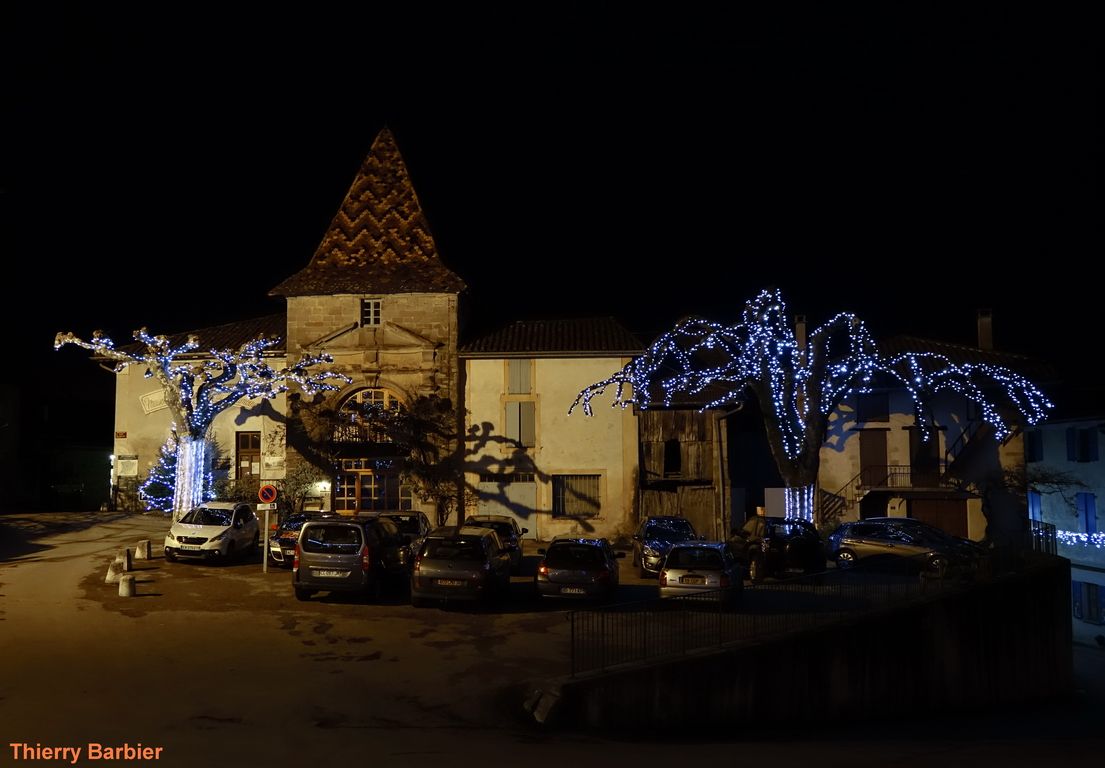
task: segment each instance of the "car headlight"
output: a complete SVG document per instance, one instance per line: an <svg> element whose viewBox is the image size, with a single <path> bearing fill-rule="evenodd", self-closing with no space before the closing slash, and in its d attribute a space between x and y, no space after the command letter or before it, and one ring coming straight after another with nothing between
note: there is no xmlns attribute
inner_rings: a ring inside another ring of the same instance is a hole
<svg viewBox="0 0 1105 768"><path fill-rule="evenodd" d="M166 533L166 538L169 540L176 541L175 537L171 531L170 531Z"/></svg>
<svg viewBox="0 0 1105 768"><path fill-rule="evenodd" d="M211 537L208 541L215 542L220 541L224 539L229 533L231 529L226 529L215 536Z"/></svg>
<svg viewBox="0 0 1105 768"><path fill-rule="evenodd" d="M643 545L643 551L646 556L654 557L658 557L661 553L657 550L647 545Z"/></svg>

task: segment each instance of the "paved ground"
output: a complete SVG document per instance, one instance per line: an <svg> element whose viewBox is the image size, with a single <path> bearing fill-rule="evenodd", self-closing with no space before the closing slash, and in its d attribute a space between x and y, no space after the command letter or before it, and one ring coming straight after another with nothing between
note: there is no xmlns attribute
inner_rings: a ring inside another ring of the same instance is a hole
<svg viewBox="0 0 1105 768"><path fill-rule="evenodd" d="M258 562L216 567L152 560L138 563L139 598L119 598L115 587L102 584L107 565L119 547L150 537L158 548L166 523L162 517L101 515L7 515L0 518L0 765L16 762L9 743L86 747L89 742L164 747L157 766L338 764L350 761L373 766L468 765L521 761L535 765L594 764L625 760L674 764L768 759L773 766L846 765L1039 765L1086 756L1099 759L1105 747L1105 650L1078 646L1075 650L1078 695L1037 712L1008 712L868 731L854 728L769 732L750 737L747 725L709 739L627 739L587 733L547 732L529 721L519 707L529 681L564 671L567 647L565 612L524 601L525 578L516 583L517 600L501 614L412 608L397 597L378 606L325 598L301 604L291 598L287 571L262 572ZM631 587L645 595L649 588L630 578Z"/></svg>

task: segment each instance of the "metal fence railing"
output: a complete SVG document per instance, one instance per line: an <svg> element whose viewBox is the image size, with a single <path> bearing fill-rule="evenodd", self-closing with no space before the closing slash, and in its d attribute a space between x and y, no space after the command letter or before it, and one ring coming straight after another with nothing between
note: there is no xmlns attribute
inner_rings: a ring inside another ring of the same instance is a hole
<svg viewBox="0 0 1105 768"><path fill-rule="evenodd" d="M855 569L799 577L783 581L746 585L735 596L730 589L620 604L570 612L571 675L606 669L620 665L654 661L782 633L809 628L958 586L961 582L955 578L916 577L889 578L886 573L877 574Z"/></svg>
<svg viewBox="0 0 1105 768"><path fill-rule="evenodd" d="M1055 525L1037 520L1029 520L1028 545L1032 551L1055 555L1057 554L1057 529Z"/></svg>

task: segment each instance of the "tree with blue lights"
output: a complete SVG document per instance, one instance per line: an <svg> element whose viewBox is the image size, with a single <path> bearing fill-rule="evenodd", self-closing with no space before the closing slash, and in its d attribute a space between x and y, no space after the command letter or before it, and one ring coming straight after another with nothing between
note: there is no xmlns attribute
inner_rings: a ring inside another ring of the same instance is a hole
<svg viewBox="0 0 1105 768"><path fill-rule="evenodd" d="M305 356L291 366L272 368L265 358L280 341L276 338L260 337L246 343L238 350L213 350L197 354L200 345L196 336L191 335L184 342L175 344L166 335L153 336L144 328L134 332L134 339L145 349L133 351L117 349L111 339L96 331L88 342L69 332L56 334L54 349L71 344L90 350L98 357L115 361L114 372L119 373L131 365L144 366L146 378L156 378L161 385L178 431L173 499L173 518L177 518L203 501L209 452L208 435L215 416L244 399L271 399L286 391L294 384L307 394L339 389L333 381L348 382L348 377L325 370L310 372L309 368L333 361L329 355Z"/></svg>
<svg viewBox="0 0 1105 768"><path fill-rule="evenodd" d="M698 318L684 319L611 377L582 389L568 413L581 404L586 415L592 415L592 400L613 388L613 406L646 408L658 402L668 407L678 394L708 399L702 410L741 403L751 395L759 402L771 451L786 488L786 515L813 520L814 491L830 415L849 394L867 391L876 375L883 374L903 385L913 398L917 419L927 439L933 426L927 404L938 392L956 392L977 403L1000 440L1012 430L992 398L996 392L1031 424L1041 419L1052 405L1035 385L1006 367L981 364L957 364L935 353L904 353L884 358L862 322L854 314L840 313L811 333L805 344L800 344L787 320L786 307L778 290L765 290L747 303L738 324L723 325Z"/></svg>

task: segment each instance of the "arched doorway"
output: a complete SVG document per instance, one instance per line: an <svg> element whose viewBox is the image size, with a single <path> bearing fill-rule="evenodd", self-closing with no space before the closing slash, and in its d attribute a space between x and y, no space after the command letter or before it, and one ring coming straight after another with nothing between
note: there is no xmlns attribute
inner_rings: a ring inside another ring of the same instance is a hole
<svg viewBox="0 0 1105 768"><path fill-rule="evenodd" d="M401 481L399 469L402 454L385 424L387 414L402 411L402 400L389 390L382 388L365 388L355 392L340 405L332 440L339 460L332 488L333 510L343 514L405 510L414 509L413 490Z"/></svg>

